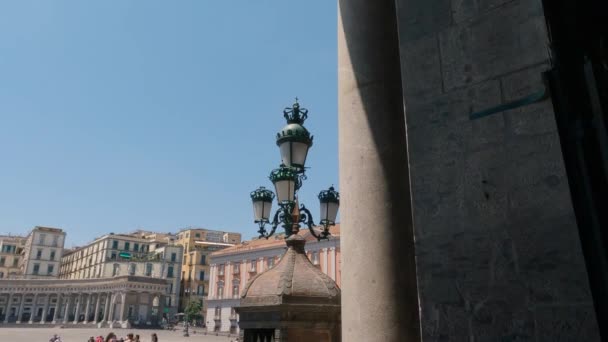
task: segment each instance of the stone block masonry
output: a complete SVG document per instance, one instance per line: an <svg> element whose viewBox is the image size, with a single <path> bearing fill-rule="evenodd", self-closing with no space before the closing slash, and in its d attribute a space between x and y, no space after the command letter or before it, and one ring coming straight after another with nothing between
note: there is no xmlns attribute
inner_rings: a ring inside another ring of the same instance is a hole
<svg viewBox="0 0 608 342"><path fill-rule="evenodd" d="M541 72L549 68L548 40L541 0L398 0L397 5L402 78L407 131L418 282L423 341L496 341L507 340L560 341L600 341L564 167L551 102L547 101L499 113L475 121L468 120L471 113L521 98L542 89Z"/></svg>

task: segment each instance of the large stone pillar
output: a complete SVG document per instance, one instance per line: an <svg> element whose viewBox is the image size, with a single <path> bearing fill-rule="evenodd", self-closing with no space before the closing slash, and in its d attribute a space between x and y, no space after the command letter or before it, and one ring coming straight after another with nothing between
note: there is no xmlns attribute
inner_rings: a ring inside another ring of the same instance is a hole
<svg viewBox="0 0 608 342"><path fill-rule="evenodd" d="M109 314L111 302L111 298L112 294L111 293L107 293L106 295L106 299L104 309L103 321L110 322L109 318Z"/></svg>
<svg viewBox="0 0 608 342"><path fill-rule="evenodd" d="M25 299L26 294L22 294L20 303L17 314L17 318L16 322L17 324L21 323L21 321Z"/></svg>
<svg viewBox="0 0 608 342"><path fill-rule="evenodd" d="M96 301L94 315L94 322L96 325L99 320L99 315L100 303L101 293L97 293L96 296Z"/></svg>
<svg viewBox="0 0 608 342"><path fill-rule="evenodd" d="M53 316L52 324L56 324L59 317L59 313L61 306L62 295L61 294L57 294L57 299Z"/></svg>
<svg viewBox="0 0 608 342"><path fill-rule="evenodd" d="M41 319L40 324L44 324L46 323L46 319L48 308L50 301L51 294L48 294L46 297L45 302L43 308L42 315Z"/></svg>
<svg viewBox="0 0 608 342"><path fill-rule="evenodd" d="M8 323L10 309L12 304L13 294L14 293L10 293L8 297L8 301L6 307L5 314L4 323Z"/></svg>
<svg viewBox="0 0 608 342"><path fill-rule="evenodd" d="M338 42L339 112L339 160L341 203L341 248L344 262L342 266L342 328L344 341L392 341L407 342L420 340L416 278L404 111L401 84L395 1L339 0Z"/></svg>
<svg viewBox="0 0 608 342"><path fill-rule="evenodd" d="M37 308L37 300L38 294L37 292L34 296L30 313L29 324L33 324L33 320L35 315L35 312Z"/></svg>
<svg viewBox="0 0 608 342"><path fill-rule="evenodd" d="M72 301L72 296L71 294L67 294L67 300L65 308L63 320L63 324L67 324L69 319L69 311Z"/></svg>
<svg viewBox="0 0 608 342"><path fill-rule="evenodd" d="M88 322L89 310L90 312L91 296L92 294L89 293L87 296L87 301L86 301L84 317L83 324L87 324Z"/></svg>
<svg viewBox="0 0 608 342"><path fill-rule="evenodd" d="M77 324L78 322L80 310L82 299L82 294L81 292L78 296L76 304L76 308L75 311L73 324Z"/></svg>
<svg viewBox="0 0 608 342"><path fill-rule="evenodd" d="M111 297L109 309L107 322L110 323L114 320L114 315L115 303L117 294L112 294L112 299Z"/></svg>
<svg viewBox="0 0 608 342"><path fill-rule="evenodd" d="M121 303L119 315L119 320L121 323L126 319L124 319L126 300L126 293L122 293L121 296Z"/></svg>

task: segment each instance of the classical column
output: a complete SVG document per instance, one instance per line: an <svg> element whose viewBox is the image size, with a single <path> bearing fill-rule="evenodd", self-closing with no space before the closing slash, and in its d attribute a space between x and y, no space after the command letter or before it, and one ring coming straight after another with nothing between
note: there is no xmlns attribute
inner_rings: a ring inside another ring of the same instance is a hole
<svg viewBox="0 0 608 342"><path fill-rule="evenodd" d="M74 313L75 317L73 323L73 324L77 324L78 322L80 310L82 299L82 294L81 292L78 296L76 304L75 315Z"/></svg>
<svg viewBox="0 0 608 342"><path fill-rule="evenodd" d="M325 274L329 275L328 264L328 249L326 248L322 248L321 251L321 260L322 270Z"/></svg>
<svg viewBox="0 0 608 342"><path fill-rule="evenodd" d="M337 266L336 259L336 248L334 247L330 247L329 252L330 250L329 257L330 255L329 261L330 259L329 266L330 264L329 271L329 275L335 282L336 280L337 271L336 273Z"/></svg>
<svg viewBox="0 0 608 342"><path fill-rule="evenodd" d="M125 307L126 297L126 293L122 293L121 296L121 305L119 315L119 321L122 323L124 320Z"/></svg>
<svg viewBox="0 0 608 342"><path fill-rule="evenodd" d="M42 312L42 316L41 319L40 324L44 324L46 321L46 319L48 308L50 301L51 294L48 294L45 301Z"/></svg>
<svg viewBox="0 0 608 342"><path fill-rule="evenodd" d="M88 322L88 318L89 314L91 295L93 295L89 293L87 296L87 301L86 301L84 317L83 324L87 324Z"/></svg>
<svg viewBox="0 0 608 342"><path fill-rule="evenodd" d="M104 308L103 321L110 322L109 318L109 314L111 298L111 293L107 293L106 295L106 299Z"/></svg>
<svg viewBox="0 0 608 342"><path fill-rule="evenodd" d="M59 317L59 313L61 306L62 295L59 292L57 295L57 299L53 316L52 324L56 324Z"/></svg>
<svg viewBox="0 0 608 342"><path fill-rule="evenodd" d="M34 296L32 304L32 307L30 312L30 316L28 324L33 324L33 320L35 315L35 312L37 308L37 300L38 294L37 292Z"/></svg>
<svg viewBox="0 0 608 342"><path fill-rule="evenodd" d="M18 324L21 323L22 313L25 300L26 293L25 295L25 293L21 295L21 299L17 314L17 319L16 323Z"/></svg>
<svg viewBox="0 0 608 342"><path fill-rule="evenodd" d="M13 294L14 293L9 293L8 300L6 307L5 314L4 323L8 323L10 309L12 304Z"/></svg>
<svg viewBox="0 0 608 342"><path fill-rule="evenodd" d="M117 294L112 294L112 297L110 301L110 305L109 308L110 308L107 322L110 323L114 320L114 316L115 304Z"/></svg>
<svg viewBox="0 0 608 342"><path fill-rule="evenodd" d="M96 301L94 315L94 323L96 324L99 320L99 315L100 303L101 293L97 293L96 296Z"/></svg>
<svg viewBox="0 0 608 342"><path fill-rule="evenodd" d="M339 160L342 235L341 240L344 263L342 271L342 340L347 341L394 341L407 342L420 340L418 303L409 181L404 109L401 80L399 48L395 1L339 0L338 46Z"/></svg>
<svg viewBox="0 0 608 342"><path fill-rule="evenodd" d="M64 315L63 320L63 324L67 324L69 319L69 310L72 303L72 294L67 294L67 301L65 307Z"/></svg>

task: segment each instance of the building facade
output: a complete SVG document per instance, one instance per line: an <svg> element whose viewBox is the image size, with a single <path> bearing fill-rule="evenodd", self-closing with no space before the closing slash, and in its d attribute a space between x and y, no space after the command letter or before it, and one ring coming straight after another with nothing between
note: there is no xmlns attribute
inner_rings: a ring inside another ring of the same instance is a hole
<svg viewBox="0 0 608 342"><path fill-rule="evenodd" d="M36 226L27 237L23 251L23 256L20 260L20 264L21 276L28 279L58 278L65 239L65 232L58 228Z"/></svg>
<svg viewBox="0 0 608 342"><path fill-rule="evenodd" d="M218 231L205 229L189 228L180 231L177 235L176 244L183 246L184 252L182 263L181 299L179 307L181 313L190 301L198 301L203 303L203 310L202 314L204 317L207 310L206 298L208 294L210 269L209 264L209 258L211 253L232 246L241 242L241 234L237 233Z"/></svg>
<svg viewBox="0 0 608 342"><path fill-rule="evenodd" d="M207 311L205 323L208 331L238 333L238 315L234 309L240 305L242 291L251 278L273 267L285 253L286 247L283 235L276 235L268 239L258 239L244 242L235 246L227 248L212 254L211 259L210 289L207 301ZM302 230L298 233L306 239L306 253L311 262L336 282L340 288L341 284L340 225L331 228L331 235L329 240L318 241L306 230Z"/></svg>
<svg viewBox="0 0 608 342"><path fill-rule="evenodd" d="M166 294L170 285L167 280L154 278L123 275L118 277L94 279L60 279L22 279L18 280L8 279L0 279L0 324L32 324L69 325L86 325L102 327L116 327L127 328L133 324L142 326L158 324L165 310L163 298Z"/></svg>
<svg viewBox="0 0 608 342"><path fill-rule="evenodd" d="M26 238L22 236L0 236L0 279L6 279L17 278L21 276L20 262L26 242Z"/></svg>
<svg viewBox="0 0 608 342"><path fill-rule="evenodd" d="M164 238L160 241L144 238L136 234L108 234L96 239L87 245L66 252L62 259L61 268L59 276L62 279L100 279L127 276L145 277L165 280L169 283L166 292L162 297L164 310L163 314L170 318L177 314L180 293L181 267L181 261L183 257L183 250L182 246L168 243Z"/></svg>

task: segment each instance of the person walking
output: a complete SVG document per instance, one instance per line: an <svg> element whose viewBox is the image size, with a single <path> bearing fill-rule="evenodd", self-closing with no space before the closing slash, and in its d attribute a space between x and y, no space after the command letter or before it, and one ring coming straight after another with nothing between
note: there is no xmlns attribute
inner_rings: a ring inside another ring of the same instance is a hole
<svg viewBox="0 0 608 342"><path fill-rule="evenodd" d="M158 338L156 334L157 333L153 333L151 336L151 342L158 342Z"/></svg>

